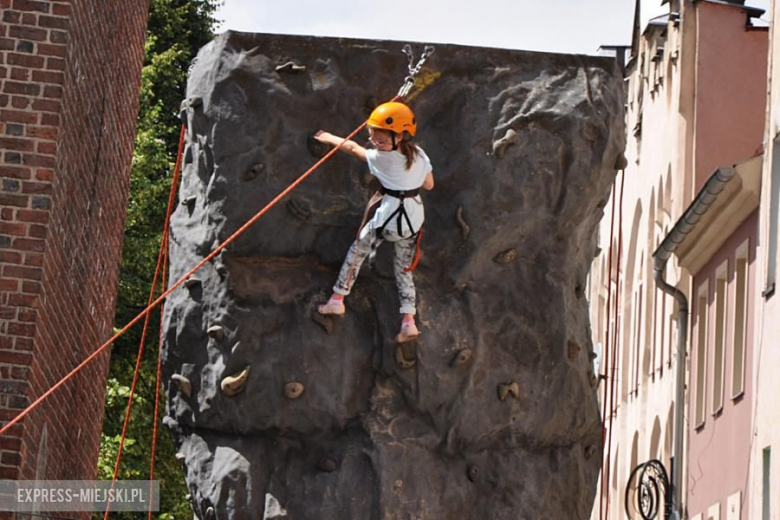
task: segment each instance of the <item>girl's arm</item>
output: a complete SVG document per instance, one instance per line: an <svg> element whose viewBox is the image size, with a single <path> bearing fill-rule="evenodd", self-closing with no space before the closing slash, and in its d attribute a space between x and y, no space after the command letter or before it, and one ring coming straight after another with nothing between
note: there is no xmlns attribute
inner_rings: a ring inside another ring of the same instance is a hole
<svg viewBox="0 0 780 520"><path fill-rule="evenodd" d="M366 149L353 141L347 139L344 145L339 149L345 152L356 157L362 161L366 161ZM313 136L317 141L334 146L337 146L346 140L325 131L320 130Z"/></svg>
<svg viewBox="0 0 780 520"><path fill-rule="evenodd" d="M427 175L425 180L421 187L426 190L432 190L434 186L434 180L433 171L430 171Z"/></svg>

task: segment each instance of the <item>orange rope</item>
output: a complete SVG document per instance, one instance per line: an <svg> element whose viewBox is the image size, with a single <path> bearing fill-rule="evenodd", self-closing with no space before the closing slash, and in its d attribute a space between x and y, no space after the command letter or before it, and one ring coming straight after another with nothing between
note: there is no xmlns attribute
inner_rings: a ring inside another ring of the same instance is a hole
<svg viewBox="0 0 780 520"><path fill-rule="evenodd" d="M171 188L169 196L164 229L154 275L150 292L148 305L151 305L157 290L158 281L162 266L166 257L169 224L174 205L175 194L181 167L181 162L183 151L186 128L182 125L179 138L178 151ZM151 314L147 313L144 321L143 330L139 346L136 363L124 420L120 442L112 478L111 490L113 491L118 475L131 414L133 400L142 362L142 357L146 340ZM112 493L110 493L103 520L107 520L110 509Z"/></svg>
<svg viewBox="0 0 780 520"><path fill-rule="evenodd" d="M175 282L161 295L145 309L140 313L70 372L0 429L0 436L8 432L11 427L18 423L45 399L97 357L117 339L160 304L163 300L184 282L190 276L213 259L226 247L258 220L334 154L350 139L363 129L368 123L364 121L339 144L332 149L264 207L213 251ZM398 100L399 96L395 96L392 101Z"/></svg>

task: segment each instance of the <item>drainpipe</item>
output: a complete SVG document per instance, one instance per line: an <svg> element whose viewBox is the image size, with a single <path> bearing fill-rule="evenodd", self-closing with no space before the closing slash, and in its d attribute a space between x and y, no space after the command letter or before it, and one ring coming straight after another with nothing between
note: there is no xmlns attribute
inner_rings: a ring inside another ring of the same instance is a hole
<svg viewBox="0 0 780 520"><path fill-rule="evenodd" d="M682 490L681 483L683 462L684 412L683 402L685 398L685 369L687 345L688 315L689 310L688 299L683 291L667 283L664 277L666 265L669 259L707 211L736 173L734 168L719 168L709 179L688 208L654 253L654 278L659 289L673 297L678 302L678 330L675 410L674 423L674 465L672 473L672 500L673 512L671 518L677 520L683 518Z"/></svg>

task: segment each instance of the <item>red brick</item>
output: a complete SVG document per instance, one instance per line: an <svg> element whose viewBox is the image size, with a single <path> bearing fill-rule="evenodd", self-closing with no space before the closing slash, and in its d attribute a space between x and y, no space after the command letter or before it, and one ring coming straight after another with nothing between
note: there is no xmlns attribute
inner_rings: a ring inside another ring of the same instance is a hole
<svg viewBox="0 0 780 520"><path fill-rule="evenodd" d="M25 367L13 366L11 369L11 378L19 380L27 380L29 377L29 368ZM0 446L2 446L2 442L5 438L0 436Z"/></svg>
<svg viewBox="0 0 780 520"><path fill-rule="evenodd" d="M3 148L7 150L26 151L34 151L34 143L32 140L20 138L0 137L0 148Z"/></svg>
<svg viewBox="0 0 780 520"><path fill-rule="evenodd" d="M69 19L64 17L45 16L40 15L38 21L39 26L44 27L56 29L61 29L66 30L69 26Z"/></svg>
<svg viewBox="0 0 780 520"><path fill-rule="evenodd" d="M44 251L45 242L39 239L23 238L16 238L13 242L12 248L24 251L36 251L40 252Z"/></svg>
<svg viewBox="0 0 780 520"><path fill-rule="evenodd" d="M0 177L19 179L30 179L32 175L31 173L31 169L27 167L7 166L0 166Z"/></svg>
<svg viewBox="0 0 780 520"><path fill-rule="evenodd" d="M20 221L34 223L38 223L45 224L49 222L49 214L47 211L31 210L17 210L17 217Z"/></svg>
<svg viewBox="0 0 780 520"><path fill-rule="evenodd" d="M0 279L0 291L16 292L19 288L19 281L16 279L8 279L2 278L4 279ZM7 317L2 319L8 319Z"/></svg>
<svg viewBox="0 0 780 520"><path fill-rule="evenodd" d="M4 437L0 437L0 449L3 450L18 451L21 447L21 439L15 439Z"/></svg>
<svg viewBox="0 0 780 520"><path fill-rule="evenodd" d="M56 168L56 158L52 156L35 154L24 154L23 159L23 164L28 166L50 168Z"/></svg>
<svg viewBox="0 0 780 520"><path fill-rule="evenodd" d="M66 55L66 46L57 44L49 44L40 43L38 46L38 50L37 54L44 56L54 56L64 58Z"/></svg>
<svg viewBox="0 0 780 520"><path fill-rule="evenodd" d="M10 24L19 24L21 21L21 12L8 10L3 13L3 22Z"/></svg>
<svg viewBox="0 0 780 520"><path fill-rule="evenodd" d="M57 149L57 145L55 142L39 141L37 145L36 151L40 154L51 155L56 155Z"/></svg>
<svg viewBox="0 0 780 520"><path fill-rule="evenodd" d="M46 41L47 37L47 30L32 27L22 26L11 26L9 30L9 36L13 38L36 41Z"/></svg>
<svg viewBox="0 0 780 520"><path fill-rule="evenodd" d="M0 110L0 118L5 122L17 123L30 124L35 124L37 121L37 115L29 112L25 112L14 110Z"/></svg>
<svg viewBox="0 0 780 520"><path fill-rule="evenodd" d="M13 68L10 75L11 79L19 81L29 81L30 72L28 69L22 68ZM8 70L4 68L1 70L5 71ZM2 75L5 77L5 74Z"/></svg>
<svg viewBox="0 0 780 520"><path fill-rule="evenodd" d="M22 282L22 292L24 293L38 295L41 291L41 284L34 282L26 280Z"/></svg>
<svg viewBox="0 0 780 520"><path fill-rule="evenodd" d="M20 309L18 313L18 320L22 322L31 323L36 322L37 318L37 312L33 310L25 309ZM18 339L17 341L14 347L18 347ZM26 351L30 349L25 348Z"/></svg>
<svg viewBox="0 0 780 520"><path fill-rule="evenodd" d="M22 255L18 252L2 250L0 253L0 262L16 264L22 264Z"/></svg>
<svg viewBox="0 0 780 520"><path fill-rule="evenodd" d="M28 206L29 198L30 197L18 195L4 194L0 194L0 205L12 206L25 208Z"/></svg>
<svg viewBox="0 0 780 520"><path fill-rule="evenodd" d="M0 362L4 363L8 363L24 365L31 365L32 356L28 353L17 352L11 351L0 351Z"/></svg>
<svg viewBox="0 0 780 520"><path fill-rule="evenodd" d="M13 219L13 209L9 208L1 208L0 211L0 219L8 221Z"/></svg>
<svg viewBox="0 0 780 520"><path fill-rule="evenodd" d="M6 335L0 335L0 348L5 349L11 350L13 347L13 342L14 338L10 336ZM9 310L14 310L13 315L15 319L17 309L12 307L6 307L1 311L6 315L11 315Z"/></svg>
<svg viewBox="0 0 780 520"><path fill-rule="evenodd" d="M2 272L3 276L8 277L12 277L31 280L40 281L43 273L40 268L35 268L10 265L4 265Z"/></svg>
<svg viewBox="0 0 780 520"><path fill-rule="evenodd" d="M38 19L36 14L32 13L23 13L21 23L27 26L38 26Z"/></svg>
<svg viewBox="0 0 780 520"><path fill-rule="evenodd" d="M59 126L60 120L59 114L53 113L41 113L41 119L40 124L43 126ZM35 71L33 74L35 75ZM59 73L54 73L57 74Z"/></svg>
<svg viewBox="0 0 780 520"><path fill-rule="evenodd" d="M44 181L53 182L55 179L55 172L53 169L43 168L38 168L35 173L35 177L37 180ZM40 147L40 142L39 145L39 152L41 152Z"/></svg>
<svg viewBox="0 0 780 520"><path fill-rule="evenodd" d="M26 324L15 322L11 322L8 326L8 333L13 335L30 337L34 337L36 328L35 325L30 324Z"/></svg>
<svg viewBox="0 0 780 520"><path fill-rule="evenodd" d="M52 13L55 15L64 16L68 16L71 11L70 6L66 4L54 4L52 7Z"/></svg>
<svg viewBox="0 0 780 520"><path fill-rule="evenodd" d="M6 80L3 85L3 92L10 94L16 94L32 96L36 96L40 94L41 86L34 83L29 83L12 81Z"/></svg>
<svg viewBox="0 0 780 520"><path fill-rule="evenodd" d="M27 235L27 225L22 223L8 222L0 222L0 234L4 234L14 236L19 236L23 237Z"/></svg>
<svg viewBox="0 0 780 520"><path fill-rule="evenodd" d="M59 112L61 105L59 101L39 99L36 99L33 103L33 109L38 110L52 112Z"/></svg>
<svg viewBox="0 0 780 520"><path fill-rule="evenodd" d="M56 72L41 70L35 70L31 72L33 81L44 83L63 84L64 82L64 74L61 72ZM58 122L53 124L58 124Z"/></svg>
<svg viewBox="0 0 780 520"><path fill-rule="evenodd" d="M8 53L6 59L8 64L17 66L38 69L45 67L45 60L43 57L26 54L12 53Z"/></svg>
<svg viewBox="0 0 780 520"><path fill-rule="evenodd" d="M49 57L47 60L47 64L46 68L50 70L54 70L65 71L65 60L60 58L53 57Z"/></svg>
<svg viewBox="0 0 780 520"><path fill-rule="evenodd" d="M27 252L25 255L25 265L31 266L42 267L44 257L42 253ZM30 236L34 236L32 233L33 229L40 230L40 232L36 232L36 235L40 234L41 236L35 236L38 238L44 238L47 232L46 226L38 225L30 225Z"/></svg>
<svg viewBox="0 0 780 520"><path fill-rule="evenodd" d="M29 0L13 0L13 8L20 11L34 11L44 13L49 13L50 2Z"/></svg>
<svg viewBox="0 0 780 520"><path fill-rule="evenodd" d="M22 109L28 108L32 101L30 98L22 96L13 96L11 99L11 104L13 108ZM37 114L27 112L26 115L35 122L37 119Z"/></svg>
<svg viewBox="0 0 780 520"><path fill-rule="evenodd" d="M15 467L0 467L0 479L17 480L19 479L19 469Z"/></svg>
<svg viewBox="0 0 780 520"><path fill-rule="evenodd" d="M32 294L17 294L10 294L8 298L8 305L12 306L23 307L35 307L36 296Z"/></svg>
<svg viewBox="0 0 780 520"><path fill-rule="evenodd" d="M8 71L7 67L0 67L0 78L6 78L8 75Z"/></svg>
<svg viewBox="0 0 780 520"><path fill-rule="evenodd" d="M52 190L52 186L50 183L30 182L24 182L22 185L22 193L27 194L51 194Z"/></svg>
<svg viewBox="0 0 780 520"><path fill-rule="evenodd" d="M19 453L4 451L0 457L0 463L6 466L20 466L21 462L21 456Z"/></svg>
<svg viewBox="0 0 780 520"><path fill-rule="evenodd" d="M61 99L63 95L63 89L61 86L47 85L44 88L43 97L48 98L57 99Z"/></svg>
<svg viewBox="0 0 780 520"><path fill-rule="evenodd" d="M34 138L50 140L56 140L58 136L59 132L57 127L37 126L31 126L27 128L27 136Z"/></svg>
<svg viewBox="0 0 780 520"><path fill-rule="evenodd" d="M6 94L0 94L0 108L2 108L8 106L10 98L10 96Z"/></svg>

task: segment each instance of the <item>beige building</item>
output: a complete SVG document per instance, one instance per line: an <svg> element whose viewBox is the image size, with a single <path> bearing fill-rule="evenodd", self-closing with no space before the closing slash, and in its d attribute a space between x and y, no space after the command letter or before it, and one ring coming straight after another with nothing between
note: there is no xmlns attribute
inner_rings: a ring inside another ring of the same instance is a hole
<svg viewBox="0 0 780 520"><path fill-rule="evenodd" d="M754 307L746 303L756 292L759 183L765 111L768 31L753 22L763 11L747 7L737 0L666 0L670 12L634 29L631 56L627 66L627 167L617 180L599 231L601 254L594 260L589 285L593 339L603 376L600 395L605 422L604 471L592 518L626 519L624 501L629 478L637 465L656 458L662 464L679 493L673 509L683 518L745 520L754 517L747 503L752 408L755 401L752 383ZM655 271L669 286L676 296L659 289ZM666 502L654 503L663 519ZM679 345L687 354L679 365ZM663 242L666 249L654 257Z"/></svg>

